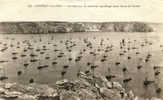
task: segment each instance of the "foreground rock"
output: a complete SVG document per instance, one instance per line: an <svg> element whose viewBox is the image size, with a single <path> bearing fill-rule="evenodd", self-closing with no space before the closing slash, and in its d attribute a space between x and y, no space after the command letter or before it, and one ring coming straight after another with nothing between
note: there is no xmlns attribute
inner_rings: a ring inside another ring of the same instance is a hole
<svg viewBox="0 0 163 100"><path fill-rule="evenodd" d="M56 87L54 88L52 88L46 85L31 84L27 86L14 83L0 83L0 100L144 100L144 99L134 96L133 92L131 91L130 90L127 94L124 88L117 82L113 82L107 81L108 80L104 77L100 75L93 76L80 72L79 77L79 79L75 81L70 81L65 79L60 81L56 82ZM157 98L156 98L152 98L152 100L162 100Z"/></svg>

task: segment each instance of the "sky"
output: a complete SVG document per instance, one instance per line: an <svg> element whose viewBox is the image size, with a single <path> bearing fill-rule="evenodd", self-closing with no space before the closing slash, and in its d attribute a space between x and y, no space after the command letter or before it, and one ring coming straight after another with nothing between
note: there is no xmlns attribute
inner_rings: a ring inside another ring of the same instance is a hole
<svg viewBox="0 0 163 100"><path fill-rule="evenodd" d="M7 21L72 21L70 22L79 21L100 22L119 21L134 21L153 22L157 22L155 23L163 22L163 0L18 0L0 0L0 22ZM40 4L49 5L82 5L86 4L87 5L140 5L140 7L122 8L116 8L118 7L113 8L109 8L105 7L104 8L84 7L80 8L80 7L76 8L68 7L27 7L30 5L42 5Z"/></svg>

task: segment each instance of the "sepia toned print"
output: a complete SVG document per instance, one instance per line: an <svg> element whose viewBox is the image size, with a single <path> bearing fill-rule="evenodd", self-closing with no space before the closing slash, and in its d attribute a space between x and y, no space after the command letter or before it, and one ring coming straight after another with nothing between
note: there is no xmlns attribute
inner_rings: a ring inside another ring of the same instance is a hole
<svg viewBox="0 0 163 100"><path fill-rule="evenodd" d="M162 50L163 45L159 36L159 28L163 24L136 22L103 22L105 23L93 22L3 22L0 23L1 29L1 57L0 61L1 65L1 90L6 94L1 94L1 97L5 99L13 98L17 99L24 98L31 98L41 100L66 100L68 97L70 100L79 99L91 100L108 99L118 100L125 99L132 99L140 97L145 98L150 98L155 97L162 98L162 82L161 78L162 70ZM46 87L44 91L40 90L40 88L44 88L44 84ZM31 86L31 90L27 89Z"/></svg>
<svg viewBox="0 0 163 100"><path fill-rule="evenodd" d="M145 5L145 0L132 2L129 0L121 1L110 1L110 4L105 1L92 0L88 2L84 1L63 1L65 0L48 1L22 1L18 3L22 6L15 6L18 4L7 1L0 1L0 2L4 10L0 14L0 100L162 100L163 98L163 77L163 34L163 22L160 18L162 13L160 5L161 1L156 2L152 0ZM20 10L11 9L11 4ZM149 13L152 9L157 9L157 11ZM105 5L112 5L111 9ZM45 7L45 5L52 5L54 6ZM63 5L69 5L69 7L63 7ZM138 5L140 6L132 7L134 5ZM79 4L74 6L77 2ZM104 6L101 8L97 7Z"/></svg>

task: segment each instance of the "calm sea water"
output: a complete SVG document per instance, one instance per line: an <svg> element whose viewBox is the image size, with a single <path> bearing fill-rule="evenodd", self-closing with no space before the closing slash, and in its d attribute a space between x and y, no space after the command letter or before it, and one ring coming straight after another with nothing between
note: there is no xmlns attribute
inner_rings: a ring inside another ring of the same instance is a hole
<svg viewBox="0 0 163 100"><path fill-rule="evenodd" d="M53 87L56 81L61 79L61 72L66 69L63 69L64 64L70 66L66 70L67 73L65 74L64 78L67 78L73 80L77 78L76 73L80 70L84 71L89 69L87 62L91 62L100 67L95 69L95 72L100 73L104 75L108 75L108 68L110 68L110 73L117 77L112 80L122 83L127 90L132 90L136 95L146 97L158 96L163 96L162 93L158 95L155 91L159 87L163 89L163 78L159 77L163 74L163 69L161 68L158 70L162 73L159 76L155 77L153 67L156 66L163 66L163 48L160 47L163 43L161 39L163 37L158 33L98 33L92 32L88 33L80 33L58 34L0 34L0 50L8 46L8 49L0 53L0 60L9 61L5 63L0 63L1 70L1 75L4 75L8 77L8 82L17 82L23 84L29 84L29 79L33 78L35 83L45 84L49 85ZM131 47L129 48L135 47L139 49L133 49L129 50L125 49L127 52L123 57L118 54L123 51L120 48L120 42L123 38L127 42L132 42L128 44L126 42L126 47ZM155 81L155 84L151 84L146 89L143 84L146 76L150 80ZM152 55L148 63L143 62L145 61L140 61L140 58L145 59L149 53ZM127 85L123 84L123 80L123 79L131 77L133 79ZM69 41L67 45L68 46L75 44L72 48L70 53L66 48L65 44L67 40ZM87 47L83 40L89 41L92 45L92 49ZM113 48L107 53L104 52L107 46L110 46L113 45ZM101 62L102 56L108 55L106 62ZM80 54L82 57L81 61L77 62L74 61ZM48 67L38 70L39 65L48 65ZM141 44L145 44L145 41L153 44L150 45L146 44L147 45L141 48ZM28 55L35 53L38 57L32 58ZM43 50L43 46L46 46L46 50L44 54L40 54ZM97 56L95 57L89 53L92 52L97 52ZM64 53L63 58L58 58L59 53ZM128 70L124 74L122 70L125 66ZM38 62L30 62L31 59L38 59ZM29 43L34 50L28 50L28 48ZM137 68L138 64L143 66L139 71ZM18 55L13 55L12 52L18 52ZM12 57L18 57L18 60L13 60ZM116 66L115 63L120 61L120 65ZM67 59L71 57L73 59L71 62ZM80 53L83 49L87 50L81 54ZM52 62L57 62L57 64L53 66ZM27 63L30 65L27 67L23 67ZM19 71L22 71L21 75L17 75ZM132 59L126 59L129 55ZM26 57L21 57L22 54L26 55ZM24 49L27 49L28 52L24 52ZM36 49L41 49L41 51L36 51ZM54 52L56 49L61 51ZM101 45L101 41L103 41L103 45ZM98 53L97 49L101 49ZM136 54L137 51L141 54ZM49 60L44 58L49 57ZM13 47L10 46L13 45Z"/></svg>

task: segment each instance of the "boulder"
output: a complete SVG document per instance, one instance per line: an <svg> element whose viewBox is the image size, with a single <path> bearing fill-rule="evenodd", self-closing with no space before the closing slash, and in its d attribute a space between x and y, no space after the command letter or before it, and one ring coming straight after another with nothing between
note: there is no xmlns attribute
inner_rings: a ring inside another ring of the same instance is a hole
<svg viewBox="0 0 163 100"><path fill-rule="evenodd" d="M120 91L125 91L121 84L117 82L112 82L112 87Z"/></svg>
<svg viewBox="0 0 163 100"><path fill-rule="evenodd" d="M104 99L105 98L111 100L121 100L122 99L119 93L114 91L111 89L104 88L100 88L100 93Z"/></svg>

